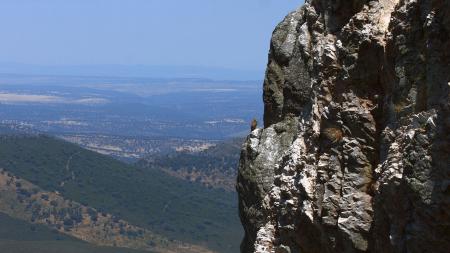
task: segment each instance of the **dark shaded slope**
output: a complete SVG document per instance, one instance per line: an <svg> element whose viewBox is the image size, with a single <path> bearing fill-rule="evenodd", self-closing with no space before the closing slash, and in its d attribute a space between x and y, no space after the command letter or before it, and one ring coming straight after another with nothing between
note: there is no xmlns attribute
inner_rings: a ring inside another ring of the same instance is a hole
<svg viewBox="0 0 450 253"><path fill-rule="evenodd" d="M19 220L2 213L0 213L0 240L5 241L49 241L80 242L79 240L63 234L49 228L43 225L36 224L32 224L25 221Z"/></svg>
<svg viewBox="0 0 450 253"><path fill-rule="evenodd" d="M141 251L122 248L104 247L99 247L91 245L86 243L78 242L45 241L4 241L0 240L0 247L3 253L148 253L148 251Z"/></svg>
<svg viewBox="0 0 450 253"><path fill-rule="evenodd" d="M142 251L120 248L102 247L98 247L78 240L50 229L43 225L32 224L10 217L7 215L0 213L0 248L2 253L86 253L143 253L149 251Z"/></svg>

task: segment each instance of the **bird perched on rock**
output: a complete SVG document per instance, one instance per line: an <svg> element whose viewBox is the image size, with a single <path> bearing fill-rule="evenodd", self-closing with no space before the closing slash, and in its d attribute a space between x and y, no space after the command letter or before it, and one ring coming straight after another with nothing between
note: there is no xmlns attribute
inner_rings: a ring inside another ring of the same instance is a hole
<svg viewBox="0 0 450 253"><path fill-rule="evenodd" d="M257 127L257 120L255 119L254 118L251 122L251 131L255 130Z"/></svg>
<svg viewBox="0 0 450 253"><path fill-rule="evenodd" d="M326 139L327 139L333 144L341 141L343 137L343 133L341 129L336 127L328 127L330 128L325 128L322 132L322 133Z"/></svg>

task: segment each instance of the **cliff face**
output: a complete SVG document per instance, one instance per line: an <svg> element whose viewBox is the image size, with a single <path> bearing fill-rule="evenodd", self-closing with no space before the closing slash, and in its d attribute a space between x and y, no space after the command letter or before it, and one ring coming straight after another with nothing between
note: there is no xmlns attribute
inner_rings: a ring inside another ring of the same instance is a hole
<svg viewBox="0 0 450 253"><path fill-rule="evenodd" d="M246 234L241 246L242 252L283 252L448 252L450 248L450 136L449 100L450 80L450 0L308 0L304 6L288 15L274 30L264 86L264 128L252 131L242 149L237 186L240 200L240 215Z"/></svg>

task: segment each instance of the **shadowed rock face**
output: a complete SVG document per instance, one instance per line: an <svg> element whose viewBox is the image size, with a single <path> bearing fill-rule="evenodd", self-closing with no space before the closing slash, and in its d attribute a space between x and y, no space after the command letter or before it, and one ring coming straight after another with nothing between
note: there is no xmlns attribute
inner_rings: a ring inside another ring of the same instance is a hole
<svg viewBox="0 0 450 253"><path fill-rule="evenodd" d="M449 101L450 79L450 0L380 0L376 1L350 0L309 0L304 6L288 15L276 28L273 35L264 85L264 128L252 131L242 149L237 186L240 200L240 215L246 234L241 246L242 252L310 253L319 252L447 252L450 248L450 135Z"/></svg>

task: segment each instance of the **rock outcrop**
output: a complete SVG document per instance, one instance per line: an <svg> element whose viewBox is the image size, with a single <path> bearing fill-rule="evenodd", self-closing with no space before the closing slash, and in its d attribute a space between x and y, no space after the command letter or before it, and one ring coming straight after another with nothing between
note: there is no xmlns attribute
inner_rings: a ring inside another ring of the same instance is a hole
<svg viewBox="0 0 450 253"><path fill-rule="evenodd" d="M277 27L273 35L264 85L264 128L253 130L244 144L241 154L237 187L239 193L240 215L246 234L241 246L241 252L311 253L320 252L450 252L450 120L449 116L450 64L450 0L308 0L302 7L288 15Z"/></svg>

